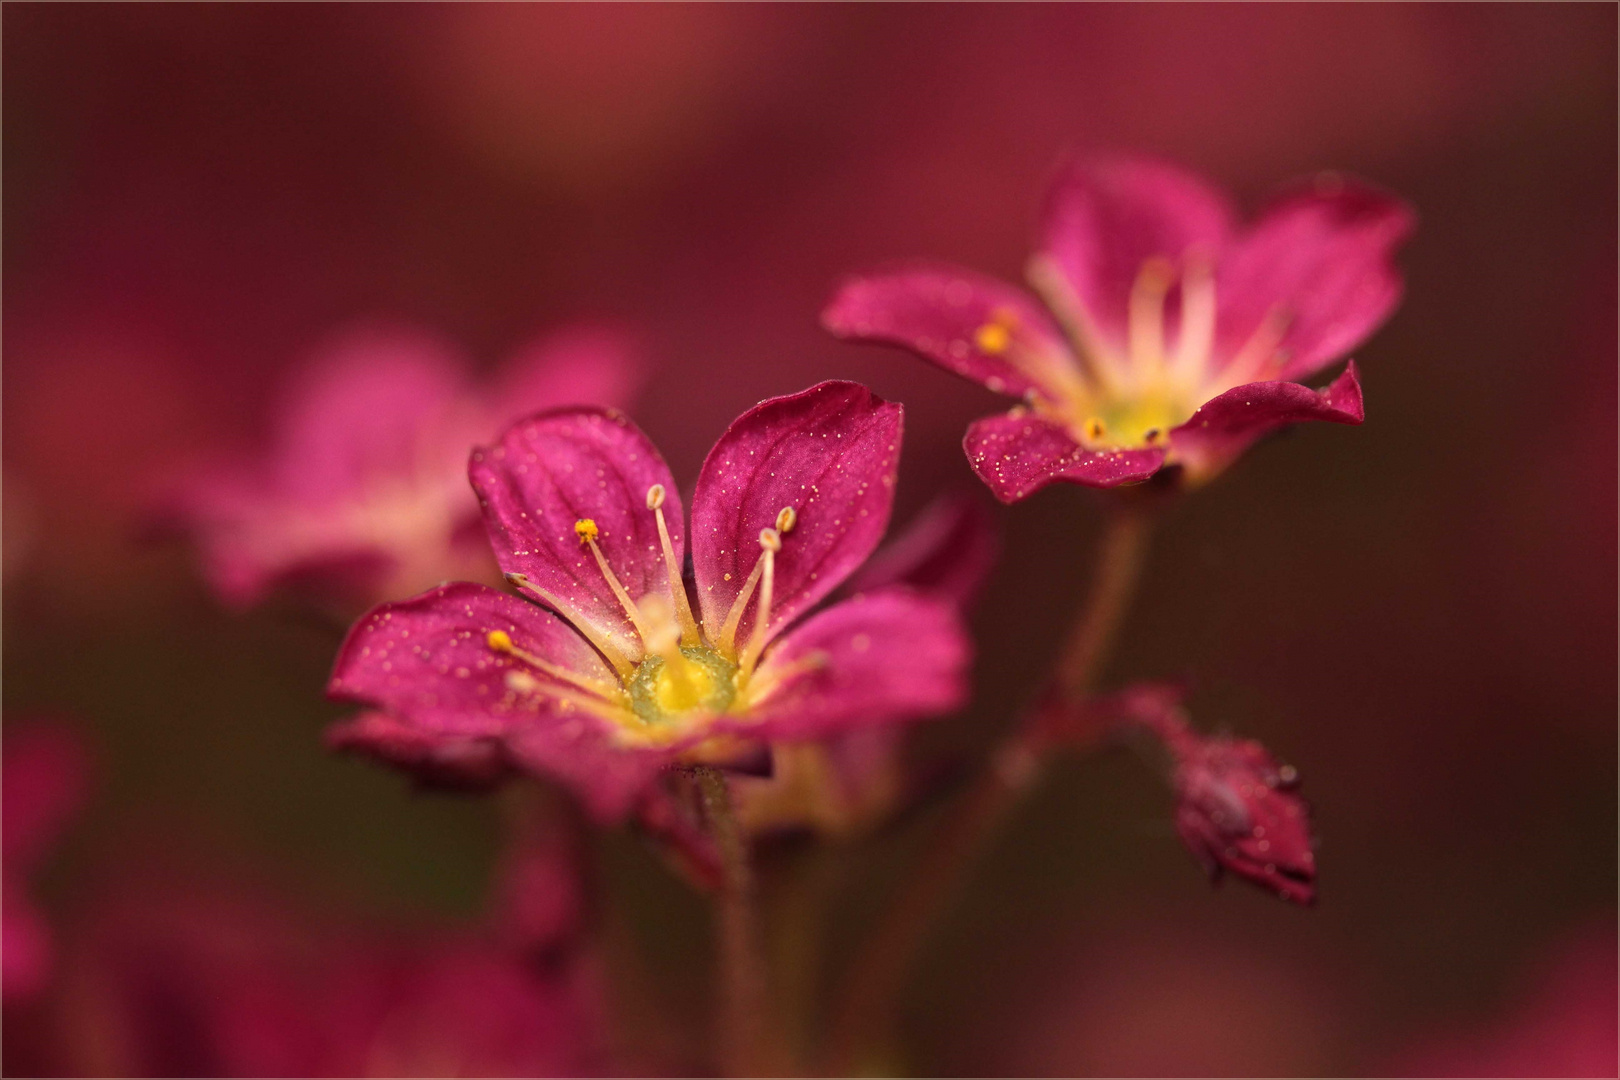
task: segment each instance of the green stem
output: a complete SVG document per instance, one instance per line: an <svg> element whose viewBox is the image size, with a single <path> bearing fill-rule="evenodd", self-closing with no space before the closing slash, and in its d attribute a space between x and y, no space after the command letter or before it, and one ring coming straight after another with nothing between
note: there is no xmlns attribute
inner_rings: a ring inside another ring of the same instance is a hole
<svg viewBox="0 0 1620 1080"><path fill-rule="evenodd" d="M704 765L692 769L701 791L706 820L723 862L724 880L716 896L719 972L719 1061L727 1076L781 1075L785 1070L778 1059L781 1047L772 1040L768 996L768 985L756 899L756 889L748 848L735 815L726 778L719 770Z"/></svg>
<svg viewBox="0 0 1620 1080"><path fill-rule="evenodd" d="M931 929L956 894L979 853L1040 776L1042 747L1022 723L997 746L967 791L953 805L871 937L869 946L855 959L841 1002L833 1017L829 1053L830 1075L848 1075L864 1067L884 1065L873 1057L892 1036L900 994ZM1139 506L1116 504L1108 519L1090 595L1079 613L1055 667L1054 681L1066 700L1077 703L1085 698L1106 661L1144 566L1150 521Z"/></svg>

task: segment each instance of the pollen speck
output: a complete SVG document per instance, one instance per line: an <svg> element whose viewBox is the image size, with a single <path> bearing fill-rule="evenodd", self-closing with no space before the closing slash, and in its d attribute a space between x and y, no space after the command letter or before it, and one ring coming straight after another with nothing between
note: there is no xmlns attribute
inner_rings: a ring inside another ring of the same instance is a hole
<svg viewBox="0 0 1620 1080"><path fill-rule="evenodd" d="M1092 417L1087 420L1084 428L1086 435L1089 439L1095 440L1103 438L1106 434L1107 428L1104 422L1099 417Z"/></svg>
<svg viewBox="0 0 1620 1080"><path fill-rule="evenodd" d="M1011 335L1005 326L997 322L981 325L975 332L974 339L976 345L982 352L993 355L999 355L1007 349L1011 340Z"/></svg>
<svg viewBox="0 0 1620 1080"><path fill-rule="evenodd" d="M596 540L599 535L600 530L593 519L586 518L575 521L574 530L576 536L582 544Z"/></svg>

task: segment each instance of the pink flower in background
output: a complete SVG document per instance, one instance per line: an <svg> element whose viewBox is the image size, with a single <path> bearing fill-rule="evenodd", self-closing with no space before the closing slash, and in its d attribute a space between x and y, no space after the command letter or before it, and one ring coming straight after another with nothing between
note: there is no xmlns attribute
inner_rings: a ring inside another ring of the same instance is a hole
<svg viewBox="0 0 1620 1080"><path fill-rule="evenodd" d="M1355 366L1318 392L1300 385L1365 340L1394 311L1403 286L1392 255L1413 229L1413 212L1389 194L1329 173L1284 193L1248 228L1240 228L1229 200L1192 174L1131 156L1076 160L1063 170L1051 189L1029 278L1040 297L966 269L922 266L855 277L844 284L823 314L825 326L843 338L900 345L953 372L1024 401L1009 413L973 423L964 442L971 465L1000 500L1013 503L1058 479L1103 488L1144 481L1167 466L1180 466L1192 483L1214 476L1264 433L1304 419L1359 424L1364 414Z"/></svg>
<svg viewBox="0 0 1620 1080"><path fill-rule="evenodd" d="M543 877L535 872L540 853L517 852L527 912L546 911L542 921L503 909L515 899L510 888L486 925L398 927L315 906L259 873L220 874L183 868L161 852L116 881L86 927L64 979L71 1016L94 1016L99 1037L53 1048L66 1074L213 1076L567 1076L596 1074L606 1070L598 971L578 929L579 892L566 865Z"/></svg>
<svg viewBox="0 0 1620 1080"><path fill-rule="evenodd" d="M516 424L493 446L475 451L469 468L497 558L510 581L538 604L471 583L452 584L372 611L354 627L339 654L328 691L333 698L384 711L418 734L463 748L475 742L495 746L512 764L564 782L602 819L621 817L661 769L681 762L734 762L757 753L765 741L816 739L851 728L937 714L962 700L969 644L954 605L898 588L865 593L800 619L855 571L878 544L890 515L901 436L901 409L851 382L826 382L798 394L766 401L738 418L709 453L692 496L692 593L682 578L687 535L673 478L655 447L625 416L603 409L559 409ZM392 760L396 741L383 739L369 749Z"/></svg>
<svg viewBox="0 0 1620 1080"><path fill-rule="evenodd" d="M69 729L59 724L36 722L5 738L0 776L0 831L3 835L3 848L0 852L0 887L3 891L3 940L0 944L0 990L7 1005L33 1000L45 989L52 975L54 959L50 929L29 895L28 880L83 800L87 766L84 749Z"/></svg>
<svg viewBox="0 0 1620 1080"><path fill-rule="evenodd" d="M1620 1070L1620 1022L1620 979L1616 959L1617 943L1613 913L1606 913L1596 923L1579 929L1536 960L1537 970L1523 984L1506 1012L1488 1021L1430 1034L1406 1049L1376 1075L1460 1077L1608 1077Z"/></svg>
<svg viewBox="0 0 1620 1080"><path fill-rule="evenodd" d="M238 607L254 604L280 586L316 585L359 607L454 577L483 577L489 559L478 528L478 506L466 484L465 461L471 447L511 420L540 408L571 404L626 405L640 377L640 361L626 336L614 330L580 327L539 340L517 353L495 377L474 384L459 357L446 345L417 331L363 326L337 336L320 349L301 379L290 386L279 412L274 443L262 460L193 477L175 500L177 515L198 541L209 581L223 601Z"/></svg>

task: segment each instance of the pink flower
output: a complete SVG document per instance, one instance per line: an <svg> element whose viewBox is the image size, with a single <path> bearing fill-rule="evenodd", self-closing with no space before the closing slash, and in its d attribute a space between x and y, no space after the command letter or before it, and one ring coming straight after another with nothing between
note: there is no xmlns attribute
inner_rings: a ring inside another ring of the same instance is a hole
<svg viewBox="0 0 1620 1080"><path fill-rule="evenodd" d="M173 510L201 547L207 577L222 600L234 606L253 605L279 586L313 586L359 607L454 577L482 576L489 559L478 531L478 507L466 484L465 455L486 432L538 408L574 403L625 404L638 378L634 349L618 332L580 327L555 335L521 350L493 380L473 385L455 351L418 331L359 326L327 342L282 404L273 448L259 461L195 476L183 484Z"/></svg>
<svg viewBox="0 0 1620 1080"><path fill-rule="evenodd" d="M899 345L957 374L1023 400L1010 413L974 422L963 442L972 467L1001 501L1014 502L1057 480L1104 488L1143 481L1169 466L1179 466L1194 484L1211 478L1266 432L1302 420L1360 424L1364 412L1354 364L1320 392L1299 385L1364 341L1393 311L1403 287L1391 256L1413 229L1413 212L1391 195L1330 173L1283 193L1251 226L1240 230L1227 198L1179 169L1136 157L1078 159L1061 172L1050 192L1029 279L1040 297L966 269L920 266L853 278L843 285L822 316L827 327L842 338Z"/></svg>
<svg viewBox="0 0 1620 1080"><path fill-rule="evenodd" d="M578 1076L606 1071L597 962L587 949L572 911L579 889L564 872L525 885L564 891L523 902L552 904L558 916L543 942L505 930L510 916L496 910L491 926L388 927L293 895L264 875L235 873L230 881L177 864L161 853L133 873L117 878L83 933L65 978L64 1006L73 1010L56 1028L75 1032L92 1023L101 1038L72 1041L51 1051L65 1074L161 1076Z"/></svg>
<svg viewBox="0 0 1620 1080"><path fill-rule="evenodd" d="M798 394L766 401L735 420L708 455L692 496L692 590L682 578L687 535L673 478L655 447L625 416L611 410L574 408L539 414L508 429L494 446L474 451L469 469L497 558L509 581L537 603L470 583L453 584L374 609L354 627L338 656L329 695L388 713L407 731L464 751L473 743L494 747L508 762L564 782L603 820L622 816L661 768L684 762L729 762L755 753L763 742L820 738L853 727L920 717L951 709L961 700L969 645L953 605L897 588L862 594L805 617L864 561L881 538L891 507L902 428L901 408L852 383L827 382ZM383 758L399 758L396 740L382 738L368 748Z"/></svg>
<svg viewBox="0 0 1620 1080"><path fill-rule="evenodd" d="M45 988L54 968L51 934L43 916L29 896L27 880L83 800L86 768L83 748L67 728L53 724L35 723L6 738L0 775L0 793L4 793L0 816L3 846L0 850L0 885L3 910L3 939L0 943L0 991L8 1005L35 999Z"/></svg>

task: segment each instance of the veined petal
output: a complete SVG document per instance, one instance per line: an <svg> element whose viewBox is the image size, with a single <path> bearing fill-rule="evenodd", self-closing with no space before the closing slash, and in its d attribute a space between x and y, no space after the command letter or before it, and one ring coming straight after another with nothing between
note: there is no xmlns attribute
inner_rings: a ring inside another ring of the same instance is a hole
<svg viewBox="0 0 1620 1080"><path fill-rule="evenodd" d="M1229 390L1202 405L1187 422L1169 432L1173 461L1185 467L1190 481L1197 482L1212 477L1263 435L1289 424L1310 420L1344 424L1360 424L1365 416L1356 365L1352 361L1338 378L1320 391L1296 383L1283 381L1252 383Z"/></svg>
<svg viewBox="0 0 1620 1080"><path fill-rule="evenodd" d="M537 415L511 426L494 446L473 451L468 471L483 508L491 543L503 572L521 574L571 621L608 642L632 663L642 657L642 642L593 554L576 532L576 523L588 519L596 524L596 544L633 602L653 593L674 604L655 517L646 500L653 485L664 487L664 512L678 566L684 547L681 505L670 471L651 441L621 412L599 408L567 408Z"/></svg>
<svg viewBox="0 0 1620 1080"><path fill-rule="evenodd" d="M843 283L821 316L824 327L841 338L897 345L996 392L1021 397L1030 389L1042 389L1048 396L1059 397L1065 388L1049 384L1063 372L1077 378L1076 363L1059 329L1034 298L1022 289L969 270L943 266L919 266L852 278Z"/></svg>
<svg viewBox="0 0 1620 1080"><path fill-rule="evenodd" d="M881 538L890 516L903 427L902 409L852 382L828 381L794 395L770 399L736 419L705 458L693 498L693 565L705 631L712 642L760 555L759 532L775 524L781 510L792 507L795 520L774 557L774 596L768 633L774 634L835 588L869 556ZM737 641L747 641L752 631L757 602L751 602L738 628Z"/></svg>
<svg viewBox="0 0 1620 1080"><path fill-rule="evenodd" d="M1003 415L984 418L971 424L963 443L970 465L1000 501L1013 504L1055 481L1065 481L1106 489L1147 480L1163 466L1165 455L1163 449L1089 450L1075 441L1064 426L1025 411L1017 410Z"/></svg>
<svg viewBox="0 0 1620 1080"><path fill-rule="evenodd" d="M615 820L627 811L643 784L673 759L673 750L622 744L611 722L541 691L514 689L508 679L515 674L545 683L549 678L513 655L513 651L540 658L590 683L612 688L618 685L611 669L574 628L539 606L477 584L453 583L401 602L378 606L354 627L340 651L327 695L382 710L421 736L410 748L400 731L390 731L387 749L374 739L370 748L396 760L434 745L433 766L483 740L498 741L512 764L565 783L603 821ZM497 652L488 642L491 630L508 634L512 650ZM577 684L554 681L549 684L577 691Z"/></svg>
<svg viewBox="0 0 1620 1080"><path fill-rule="evenodd" d="M1234 214L1225 197L1194 175L1167 164L1129 155L1080 158L1068 164L1049 188L1038 243L1038 251L1058 266L1103 344L1121 354L1126 348L1129 300L1133 284L1150 258L1179 259L1190 249L1200 248L1213 258L1224 249L1232 234Z"/></svg>
<svg viewBox="0 0 1620 1080"><path fill-rule="evenodd" d="M719 722L772 739L818 738L849 728L932 716L958 707L967 697L966 671L971 655L970 641L955 604L898 588L863 594L822 611L781 638L768 652L749 690L764 694L746 717Z"/></svg>
<svg viewBox="0 0 1620 1080"><path fill-rule="evenodd" d="M1398 198L1365 184L1329 176L1278 199L1230 250L1219 271L1217 293L1219 303L1217 356L1231 358L1251 340L1267 318L1283 320L1276 348L1283 356L1282 365L1267 374L1290 381L1306 377L1356 348L1386 320L1400 300L1404 281L1392 258L1416 226L1415 212Z"/></svg>
<svg viewBox="0 0 1620 1080"><path fill-rule="evenodd" d="M329 698L379 708L422 730L456 736L504 736L521 724L550 722L554 700L537 694L514 694L506 679L512 672L534 673L510 652L498 652L489 644L491 631L506 633L515 649L542 659L594 684L616 689L619 681L597 652L567 623L539 606L482 585L452 582L407 600L379 605L354 625L340 650L328 686Z"/></svg>
<svg viewBox="0 0 1620 1080"><path fill-rule="evenodd" d="M947 599L964 608L971 604L994 565L1001 542L994 522L982 498L960 493L937 497L894 538L886 544L849 580L848 592L863 592L900 584L927 595Z"/></svg>

